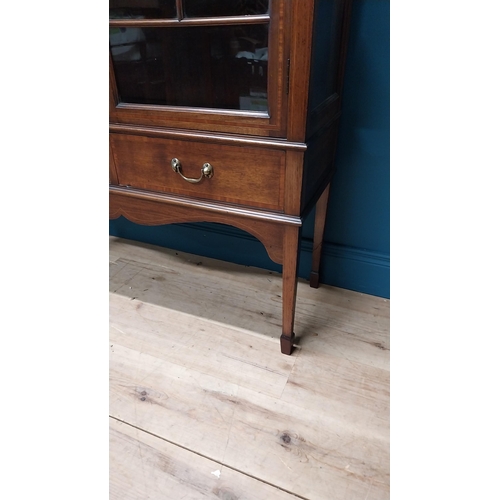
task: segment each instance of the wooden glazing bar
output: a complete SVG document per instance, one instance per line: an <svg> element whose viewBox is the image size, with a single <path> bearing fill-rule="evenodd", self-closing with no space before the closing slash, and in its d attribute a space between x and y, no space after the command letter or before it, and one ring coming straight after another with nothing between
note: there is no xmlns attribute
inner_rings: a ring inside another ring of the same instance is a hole
<svg viewBox="0 0 500 500"><path fill-rule="evenodd" d="M178 19L180 20L184 18L183 0L176 0L176 7Z"/></svg>
<svg viewBox="0 0 500 500"><path fill-rule="evenodd" d="M213 108L200 108L184 106L160 105L150 104L120 103L116 106L123 109L129 109L151 111L173 112L174 111L180 113L200 113L227 116L227 115L234 116L240 116L244 117L247 116L253 118L269 118L269 114L261 111L240 110Z"/></svg>
<svg viewBox="0 0 500 500"><path fill-rule="evenodd" d="M109 27L174 27L197 26L211 26L234 25L262 24L270 22L270 15L264 15L235 16L206 18L185 18L180 20L174 19L113 19L109 21Z"/></svg>

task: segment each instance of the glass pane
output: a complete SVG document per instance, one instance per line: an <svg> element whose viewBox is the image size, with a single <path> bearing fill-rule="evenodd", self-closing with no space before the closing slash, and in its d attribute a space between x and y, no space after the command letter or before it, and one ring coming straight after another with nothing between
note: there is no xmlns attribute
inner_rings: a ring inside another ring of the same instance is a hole
<svg viewBox="0 0 500 500"><path fill-rule="evenodd" d="M210 26L196 26L172 28L110 28L110 44L118 90L121 102L212 108L267 111L268 25Z"/></svg>
<svg viewBox="0 0 500 500"><path fill-rule="evenodd" d="M267 14L269 7L269 0L184 0L185 17L205 17L250 15Z"/></svg>
<svg viewBox="0 0 500 500"><path fill-rule="evenodd" d="M176 0L109 0L109 5L110 19L130 19L153 18L176 18Z"/></svg>

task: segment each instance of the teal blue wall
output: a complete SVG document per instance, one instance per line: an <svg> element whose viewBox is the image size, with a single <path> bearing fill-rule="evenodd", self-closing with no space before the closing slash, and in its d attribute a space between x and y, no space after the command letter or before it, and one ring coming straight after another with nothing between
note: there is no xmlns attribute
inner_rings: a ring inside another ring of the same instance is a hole
<svg viewBox="0 0 500 500"><path fill-rule="evenodd" d="M389 283L390 268L389 175L390 154L389 149L389 0L354 0L344 88L343 105L337 156L337 169L331 189L320 278L323 283L388 298L390 294ZM228 226L212 224L193 224L158 226L142 226L131 223L122 217L110 222L110 234L228 261L280 271L280 267L271 261L260 242L248 234ZM299 274L307 279L310 271L314 211L304 222Z"/></svg>

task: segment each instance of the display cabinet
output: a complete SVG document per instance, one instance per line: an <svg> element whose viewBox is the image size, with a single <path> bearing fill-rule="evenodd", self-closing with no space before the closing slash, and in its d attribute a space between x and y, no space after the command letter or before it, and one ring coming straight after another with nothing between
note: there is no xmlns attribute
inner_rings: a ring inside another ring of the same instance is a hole
<svg viewBox="0 0 500 500"><path fill-rule="evenodd" d="M311 286L318 287L320 259L330 182L335 170L335 155L348 31L350 0L110 0L110 218L122 216L136 223L151 225L201 221L228 224L249 232L261 241L273 261L283 266L281 352L292 353L294 338L293 328L297 285L297 271L302 221L316 204Z"/></svg>

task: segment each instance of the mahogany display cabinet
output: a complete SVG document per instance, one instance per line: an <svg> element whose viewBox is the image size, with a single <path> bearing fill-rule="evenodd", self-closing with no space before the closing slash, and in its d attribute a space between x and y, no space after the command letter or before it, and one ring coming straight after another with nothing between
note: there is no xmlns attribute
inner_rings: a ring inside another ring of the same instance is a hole
<svg viewBox="0 0 500 500"><path fill-rule="evenodd" d="M281 353L291 354L294 342L294 321L301 228L305 216L316 206L311 277L311 286L318 287L320 260L330 183L335 170L335 155L341 107L341 97L348 33L350 0L110 0L110 201L110 219L122 216L136 223L150 225L190 222L213 222L231 225L248 232L261 241L273 261L283 266Z"/></svg>

